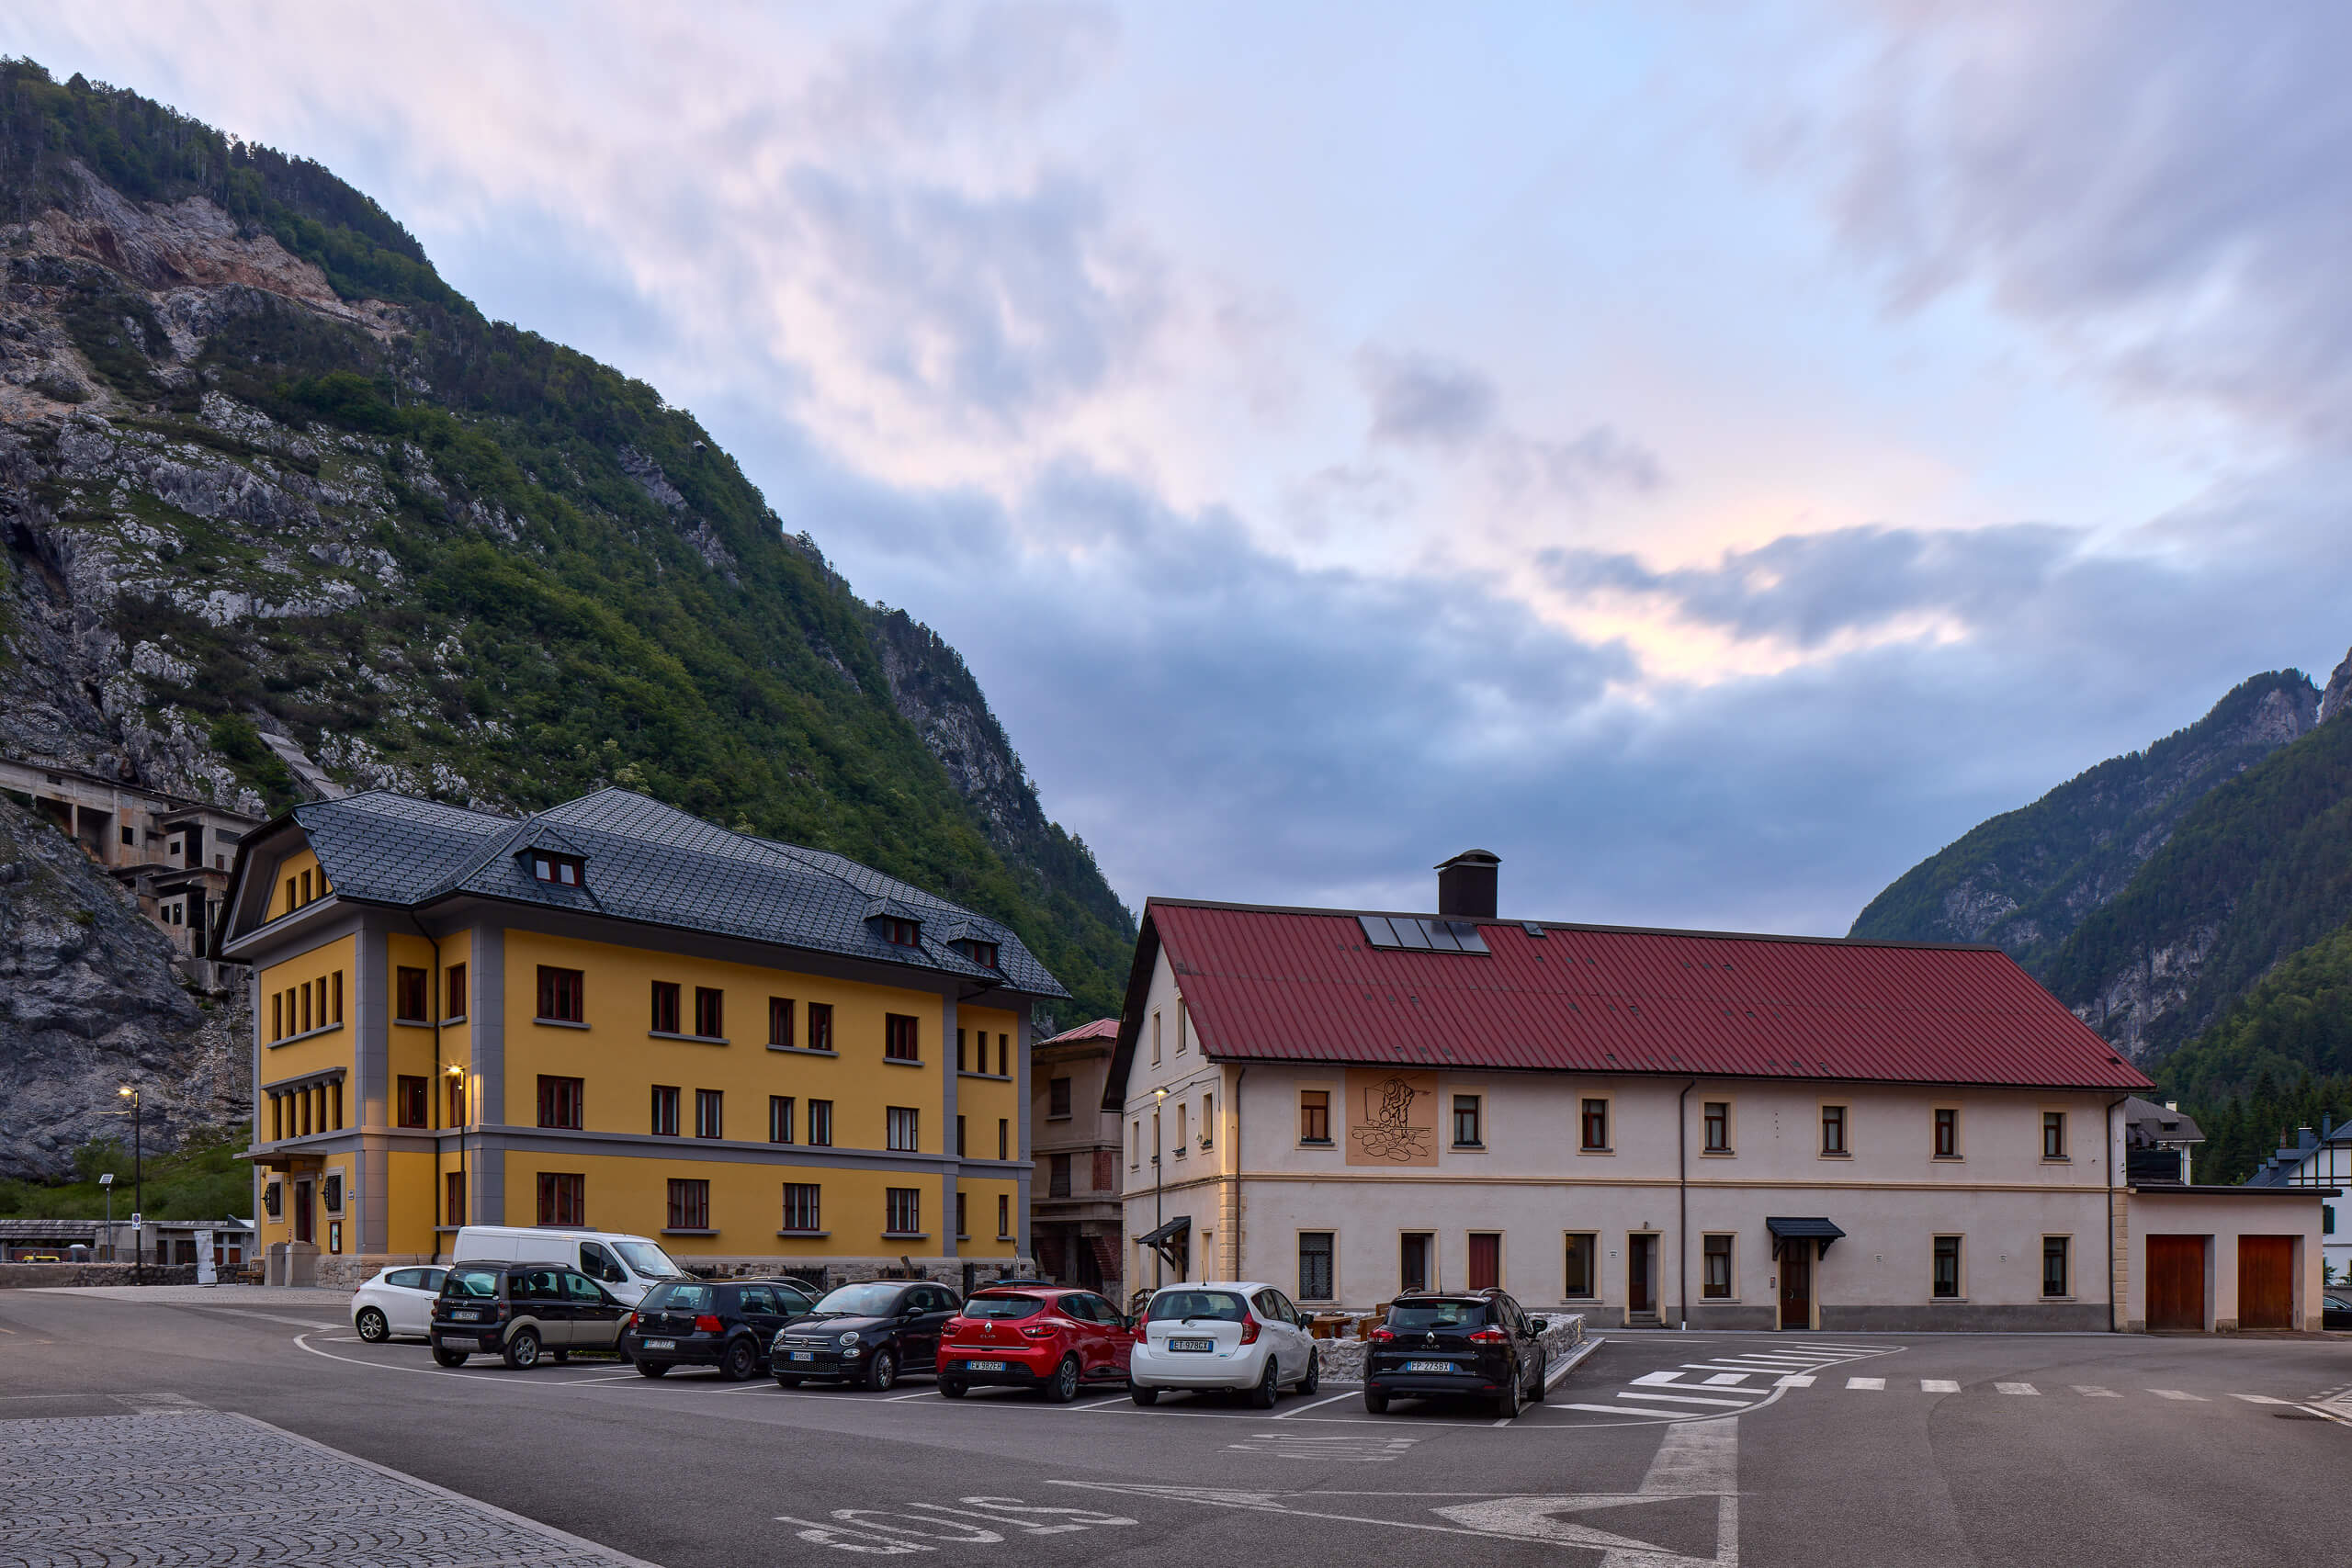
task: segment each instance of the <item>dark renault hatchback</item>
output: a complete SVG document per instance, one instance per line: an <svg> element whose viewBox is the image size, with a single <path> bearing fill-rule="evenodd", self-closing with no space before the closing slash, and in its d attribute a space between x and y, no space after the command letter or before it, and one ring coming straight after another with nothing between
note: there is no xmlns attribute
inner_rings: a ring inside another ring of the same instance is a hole
<svg viewBox="0 0 2352 1568"><path fill-rule="evenodd" d="M1524 1403L1544 1399L1547 1355L1539 1339L1545 1320L1528 1316L1513 1299L1497 1290L1458 1294L1416 1293L1398 1297L1390 1304L1385 1324L1373 1331L1366 1359L1364 1404L1370 1413L1384 1413L1392 1396L1470 1396L1490 1400L1498 1416L1516 1416Z"/></svg>
<svg viewBox="0 0 2352 1568"><path fill-rule="evenodd" d="M816 1300L799 1281L783 1280L674 1280L657 1284L642 1300L622 1331L620 1348L644 1377L658 1378L680 1365L715 1367L729 1381L747 1381L767 1368L769 1347L778 1329L812 1311Z"/></svg>
<svg viewBox="0 0 2352 1568"><path fill-rule="evenodd" d="M811 1314L791 1324L775 1337L771 1348L772 1371L779 1385L792 1388L806 1379L853 1382L878 1391L891 1387L902 1372L931 1373L936 1369L944 1329L961 1303L955 1290L936 1282L877 1280L842 1285L821 1299Z"/></svg>

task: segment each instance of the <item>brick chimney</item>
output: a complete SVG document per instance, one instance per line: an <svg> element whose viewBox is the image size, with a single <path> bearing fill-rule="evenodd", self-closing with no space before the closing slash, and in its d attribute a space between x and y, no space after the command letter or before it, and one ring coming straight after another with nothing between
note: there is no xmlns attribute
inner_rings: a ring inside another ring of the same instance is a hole
<svg viewBox="0 0 2352 1568"><path fill-rule="evenodd" d="M1465 851L1439 864L1439 913L1442 917L1467 919L1491 919L1497 917L1498 856L1479 848Z"/></svg>

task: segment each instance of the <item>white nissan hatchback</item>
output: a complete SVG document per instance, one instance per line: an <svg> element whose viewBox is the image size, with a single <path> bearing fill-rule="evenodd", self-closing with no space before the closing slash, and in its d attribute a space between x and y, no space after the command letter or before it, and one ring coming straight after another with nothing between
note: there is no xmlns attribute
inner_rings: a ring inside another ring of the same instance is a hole
<svg viewBox="0 0 2352 1568"><path fill-rule="evenodd" d="M1301 1394L1316 1393L1319 1380L1317 1349L1304 1318L1278 1288L1261 1282L1208 1281L1170 1285L1155 1292L1143 1314L1141 1342L1134 1347L1129 1364L1130 1395L1137 1404L1151 1405L1164 1389L1248 1391L1256 1408L1272 1408L1284 1386L1295 1386Z"/></svg>
<svg viewBox="0 0 2352 1568"><path fill-rule="evenodd" d="M441 1267L385 1268L357 1288L351 1307L353 1324L361 1339L379 1344L395 1336L426 1337L433 1307L447 1270Z"/></svg>

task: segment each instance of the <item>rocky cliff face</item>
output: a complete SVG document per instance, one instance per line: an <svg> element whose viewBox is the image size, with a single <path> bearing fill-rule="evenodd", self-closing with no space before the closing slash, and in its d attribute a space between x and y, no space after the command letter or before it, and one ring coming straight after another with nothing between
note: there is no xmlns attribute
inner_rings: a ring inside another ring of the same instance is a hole
<svg viewBox="0 0 2352 1568"><path fill-rule="evenodd" d="M924 626L857 601L806 529L786 525L691 418L605 366L480 314L446 287L399 225L323 170L240 144L126 92L49 83L36 66L0 62L0 749L259 813L327 789L377 787L516 811L622 782L716 820L845 852L1012 921L1091 1010L1113 1010L1134 928L1084 848L1046 820L1012 748L958 657ZM188 1082L208 1082L202 1017L157 1011L137 1027ZM135 994L175 995L161 946L115 950ZM0 1057L37 1062L27 1085L66 1058L0 1033ZM0 964L49 964L38 919ZM55 1110L98 1081L75 1068L40 1105Z"/></svg>
<svg viewBox="0 0 2352 1568"><path fill-rule="evenodd" d="M74 1149L94 1139L132 1140L118 1088L135 1081L142 1089L144 1140L150 1151L174 1146L187 1134L248 1116L250 1015L234 1000L198 996L178 982L168 941L67 836L0 797L0 1177L47 1178L67 1174Z"/></svg>

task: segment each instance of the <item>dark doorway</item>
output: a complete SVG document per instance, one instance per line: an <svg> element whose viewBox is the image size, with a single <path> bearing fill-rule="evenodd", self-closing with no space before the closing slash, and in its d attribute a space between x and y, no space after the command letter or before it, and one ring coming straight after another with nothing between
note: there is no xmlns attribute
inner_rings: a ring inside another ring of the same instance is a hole
<svg viewBox="0 0 2352 1568"><path fill-rule="evenodd" d="M311 1204L312 1183L307 1180L298 1180L293 1184L294 1199L293 1224L295 1241L308 1244L313 1240L313 1232Z"/></svg>
<svg viewBox="0 0 2352 1568"><path fill-rule="evenodd" d="M1657 1236L1653 1234L1635 1233L1628 1236L1628 1316L1655 1315L1657 1312L1656 1280Z"/></svg>
<svg viewBox="0 0 2352 1568"><path fill-rule="evenodd" d="M2146 1239L2147 1274L2147 1325L2150 1330L2202 1331L2205 1327L2205 1236L2151 1235Z"/></svg>
<svg viewBox="0 0 2352 1568"><path fill-rule="evenodd" d="M1501 1235L1494 1233L1472 1233L1468 1237L1468 1260L1469 1288L1474 1291L1499 1287Z"/></svg>
<svg viewBox="0 0 2352 1568"><path fill-rule="evenodd" d="M1811 1240L1800 1238L1786 1245L1785 1255L1779 1260L1780 1295L1780 1327L1784 1330L1803 1330L1811 1328Z"/></svg>
<svg viewBox="0 0 2352 1568"><path fill-rule="evenodd" d="M1402 1235L1400 1249L1400 1292L1428 1291L1430 1280L1430 1260L1431 1236L1424 1232Z"/></svg>
<svg viewBox="0 0 2352 1568"><path fill-rule="evenodd" d="M2294 1237L2283 1235L2242 1235L2238 1242L2238 1325L2242 1329L2285 1329L2291 1326Z"/></svg>

